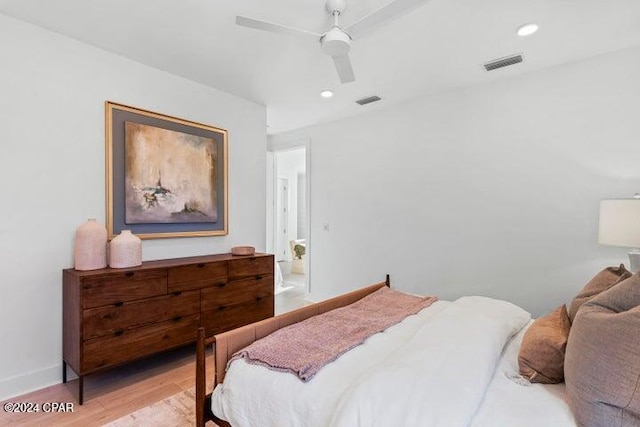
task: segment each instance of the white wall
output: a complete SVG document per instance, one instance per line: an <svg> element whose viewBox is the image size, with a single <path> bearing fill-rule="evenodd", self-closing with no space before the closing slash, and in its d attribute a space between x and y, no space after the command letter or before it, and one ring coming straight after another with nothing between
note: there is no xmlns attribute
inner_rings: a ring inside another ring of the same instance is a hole
<svg viewBox="0 0 640 427"><path fill-rule="evenodd" d="M265 246L265 193L266 113L264 107L140 64L4 16L0 15L0 217L0 268L2 280L0 287L0 399L58 382L61 378L61 269L71 267L74 229L89 217L105 219L104 164L104 101L109 100L229 129L229 235L222 237L155 240L142 243L144 260L227 252L233 245L250 244L263 251Z"/></svg>
<svg viewBox="0 0 640 427"><path fill-rule="evenodd" d="M626 250L597 245L598 202L604 197L629 197L640 190L640 78L640 49L632 49L495 83L440 94L351 119L270 137L269 145L310 137L312 150L311 232L314 238L312 298L317 300L383 279L390 272L393 286L407 291L436 295L446 300L473 293L507 299L539 315L570 299L592 275L608 264L626 261ZM329 231L320 229L323 222L329 222Z"/></svg>

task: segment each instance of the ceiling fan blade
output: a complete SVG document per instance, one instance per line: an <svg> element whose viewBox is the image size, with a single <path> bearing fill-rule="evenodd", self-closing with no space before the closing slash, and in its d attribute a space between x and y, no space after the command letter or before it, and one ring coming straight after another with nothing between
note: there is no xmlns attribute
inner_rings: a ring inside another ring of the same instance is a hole
<svg viewBox="0 0 640 427"><path fill-rule="evenodd" d="M426 0L394 0L355 22L343 28L349 35L355 38L407 13L428 1Z"/></svg>
<svg viewBox="0 0 640 427"><path fill-rule="evenodd" d="M271 32L281 34L285 34L299 36L312 37L317 41L322 35L308 31L299 29L265 21L242 16L236 16L236 25L252 28Z"/></svg>
<svg viewBox="0 0 640 427"><path fill-rule="evenodd" d="M355 78L352 66L349 57L345 54L346 55L332 57L338 74L340 79L341 83L347 83L355 81Z"/></svg>

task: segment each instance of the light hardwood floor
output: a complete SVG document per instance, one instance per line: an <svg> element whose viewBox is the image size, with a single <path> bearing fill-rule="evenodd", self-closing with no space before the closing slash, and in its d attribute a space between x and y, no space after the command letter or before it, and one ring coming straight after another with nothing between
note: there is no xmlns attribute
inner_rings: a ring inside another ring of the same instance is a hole
<svg viewBox="0 0 640 427"><path fill-rule="evenodd" d="M189 346L138 361L104 372L85 377L85 399L83 405L77 405L77 380L72 380L64 384L59 384L2 402L28 402L40 404L55 402L72 402L74 413L46 413L41 410L37 413L8 413L0 410L0 426L100 426L185 390L195 387L195 346ZM305 304L304 293L297 289L276 296L275 304L277 314L298 308ZM207 356L207 372L212 372L213 366L212 353L209 349ZM212 388L212 381L208 378L208 390Z"/></svg>
<svg viewBox="0 0 640 427"><path fill-rule="evenodd" d="M12 413L0 412L0 425L41 426L99 426L195 386L195 346L188 346L135 362L104 372L85 377L85 400L83 405L77 405L77 380L70 381L65 384L59 384L5 401L7 402L30 402L40 404L51 402L70 402L74 404L74 413L46 413L41 410L37 413ZM212 369L213 359L210 351L207 358L208 370Z"/></svg>

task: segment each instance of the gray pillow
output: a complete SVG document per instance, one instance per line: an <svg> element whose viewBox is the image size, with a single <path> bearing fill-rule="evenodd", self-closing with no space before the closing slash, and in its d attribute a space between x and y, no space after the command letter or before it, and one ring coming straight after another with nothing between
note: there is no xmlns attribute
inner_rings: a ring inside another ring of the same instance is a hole
<svg viewBox="0 0 640 427"><path fill-rule="evenodd" d="M632 275L629 271L628 272L622 263L619 267L607 267L593 277L573 300L570 305L568 312L570 321L573 322L579 308L586 302L597 295L628 278Z"/></svg>
<svg viewBox="0 0 640 427"><path fill-rule="evenodd" d="M608 427L615 426L625 427L640 426L640 276L636 274L603 292L582 305L576 316L570 331L565 360L565 378L569 404L580 426Z"/></svg>

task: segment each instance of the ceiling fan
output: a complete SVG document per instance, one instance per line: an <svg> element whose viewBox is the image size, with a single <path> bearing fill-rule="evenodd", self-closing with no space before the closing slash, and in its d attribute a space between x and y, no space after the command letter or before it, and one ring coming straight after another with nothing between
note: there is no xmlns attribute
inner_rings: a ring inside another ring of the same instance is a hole
<svg viewBox="0 0 640 427"><path fill-rule="evenodd" d="M320 43L322 51L333 59L341 83L354 82L355 76L348 54L353 39L357 38L381 25L402 15L425 3L428 0L394 0L388 3L344 28L339 25L339 18L346 8L346 0L326 0L326 10L333 18L334 22L331 28L323 34L316 33L279 24L242 16L236 16L236 25L277 33L316 38Z"/></svg>

